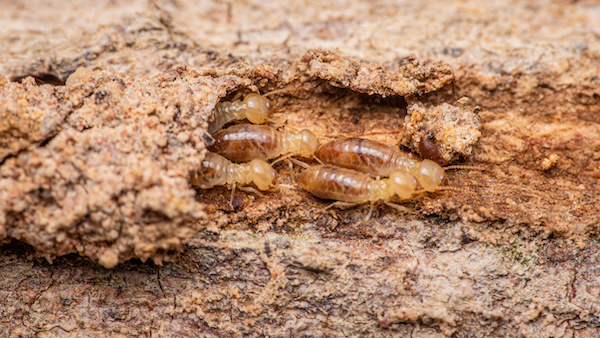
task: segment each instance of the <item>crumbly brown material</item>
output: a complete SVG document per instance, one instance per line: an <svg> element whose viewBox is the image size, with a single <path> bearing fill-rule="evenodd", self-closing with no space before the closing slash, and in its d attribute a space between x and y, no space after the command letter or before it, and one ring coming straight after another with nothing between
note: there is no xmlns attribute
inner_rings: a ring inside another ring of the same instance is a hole
<svg viewBox="0 0 600 338"><path fill-rule="evenodd" d="M447 164L457 159L461 156L468 157L471 153L474 146L481 135L481 124L479 116L474 112L472 108L444 103L434 106L429 106L419 103L415 103L407 107L407 114L404 121L404 143L409 145L412 150L425 158L431 159L441 164Z"/></svg>
<svg viewBox="0 0 600 338"><path fill-rule="evenodd" d="M51 137L57 133L62 122L72 107L62 99L65 92L64 88L49 86L37 86L33 78L27 79L21 83L10 82L5 76L0 76L0 160L4 160L8 155L15 155L32 144L38 144Z"/></svg>
<svg viewBox="0 0 600 338"><path fill-rule="evenodd" d="M306 75L328 81L332 85L343 88L347 88L357 92L371 95L376 94L384 97L392 95L411 96L425 94L439 89L453 80L452 70L450 66L442 63L429 60L421 62L412 57L402 60L399 65L389 69L381 65L367 62L359 62L343 56L336 52L321 50L313 50L306 53L297 64L300 75Z"/></svg>
<svg viewBox="0 0 600 338"><path fill-rule="evenodd" d="M0 71L10 82L2 81L2 97L28 97L27 103L3 130L17 145L1 164L14 174L0 190L17 192L14 204L29 216L2 228L25 242L30 231L36 239L49 239L48 256L65 249L51 236L43 237L42 217L27 210L59 210L58 203L68 199L50 194L71 187L81 197L89 196L81 189L93 184L93 168L82 162L110 152L141 166L130 154L139 154L161 178L159 191L189 200L180 176L188 165L202 157L201 145L185 154L198 157L172 162L181 153L172 137L185 144L188 132L173 134L169 128L194 131L176 115L152 127L139 128L124 107L163 107L139 120L167 115L175 97L187 97L195 79L204 78L211 88L192 106L204 122L215 101L238 93L280 91L268 96L274 104L273 125L290 132L308 127L324 142L337 137L365 137L393 145L404 140L403 121L409 107L416 103L433 110L464 95L480 108L481 136L464 161L487 170L447 170L448 184L462 189L418 196L400 203L408 209L407 214L376 204L370 222L363 223L368 206L323 212L328 202L314 198L296 186L298 169L277 163L279 186L261 197L236 191L230 207L230 190L224 187L195 192L195 200L205 208L198 225L150 211L140 218L140 206L123 197L123 204L134 206L131 220L119 209L112 216L123 219L124 248L147 242L158 262L162 255L156 243L184 242L177 230L198 231L162 266L131 260L105 271L96 261L108 266L128 256L103 242L88 241L109 236L95 226L88 237L75 222L65 239L86 244L90 254L58 256L51 263L35 257L45 248L14 240L0 247L0 335L5 336L261 336L564 337L599 337L599 235L600 121L598 113L600 43L594 33L598 6L592 1L560 2L527 2L435 1L347 2L308 1L294 6L283 2L221 1L199 4L190 0L126 2L147 10L136 16L120 1L100 1L78 7L43 1L25 7L19 2L4 2L0 14ZM451 65L455 80L425 95L393 93L385 79L399 78L398 71L412 83L436 83L436 77L422 79L399 70L413 52L421 65L434 58L433 65ZM119 175L130 165L101 161L107 173L138 200L165 205L165 211L184 211L151 193L140 184L122 180ZM57 175L49 177L57 186L43 185L50 170L24 165L29 158L86 167L88 176L77 173L65 177L83 177L72 184ZM104 97L75 80L64 82L80 66L91 72L92 83L106 75L136 85L123 91L106 79L99 82L112 94ZM336 65L364 67L373 78L350 78L346 87ZM77 152L71 140L64 148L73 150L73 159L49 150L69 136L91 152ZM42 134L36 108L44 115L63 112L49 134ZM93 148L87 136L113 135L119 126L128 132L122 141L112 138ZM315 61L320 68L310 74L296 67L309 54L328 53ZM91 12L110 18L105 26L88 19ZM73 97L52 102L52 93L70 91ZM73 200L73 216L86 203ZM38 189L25 193L29 181ZM47 108L36 96L50 99ZM178 93L160 94L172 86ZM34 75L39 87L25 78ZM337 53L312 48L340 49ZM129 154L122 145L134 144ZM128 105L129 96L140 104Z"/></svg>
<svg viewBox="0 0 600 338"><path fill-rule="evenodd" d="M22 84L4 83L1 92L7 103L0 112L12 119L0 138L4 144L16 144L5 157L0 170L0 235L21 240L32 245L48 258L75 252L99 261L104 267L114 267L117 263L136 257L161 262L169 251L178 249L200 229L198 220L206 217L193 189L188 184L189 174L199 168L205 149L207 121L215 104L231 89L251 82L240 77L203 75L202 71L185 71L135 79L110 71L90 71L80 68L69 77L65 86L37 86L31 77Z"/></svg>

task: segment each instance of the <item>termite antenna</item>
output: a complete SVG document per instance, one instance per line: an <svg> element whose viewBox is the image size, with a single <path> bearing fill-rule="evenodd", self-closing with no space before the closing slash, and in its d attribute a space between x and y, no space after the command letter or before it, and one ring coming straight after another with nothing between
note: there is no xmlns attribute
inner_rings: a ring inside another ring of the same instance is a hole
<svg viewBox="0 0 600 338"><path fill-rule="evenodd" d="M289 158L289 162L290 161L295 164L305 169L310 168L310 165L302 161L298 160L294 158Z"/></svg>
<svg viewBox="0 0 600 338"><path fill-rule="evenodd" d="M281 189L286 187L286 185L285 185L280 184L277 180L271 188L272 189L276 191L280 191L280 192L284 189Z"/></svg>
<svg viewBox="0 0 600 338"><path fill-rule="evenodd" d="M280 116L277 116L271 115L267 118L266 122L278 128L282 127L285 123L284 122L284 117Z"/></svg>
<svg viewBox="0 0 600 338"><path fill-rule="evenodd" d="M484 167L479 166L463 165L452 165L450 166L446 166L442 168L445 170L450 170L457 169L462 170L460 169L469 170L477 170L484 171L487 169Z"/></svg>
<svg viewBox="0 0 600 338"><path fill-rule="evenodd" d="M423 189L415 191L415 194L418 194L426 192L430 192L447 191L453 191L466 193L470 193L471 192L466 189L464 189L452 186L439 186L432 189L428 190Z"/></svg>
<svg viewBox="0 0 600 338"><path fill-rule="evenodd" d="M234 209L233 206L234 195L236 187L236 183L233 183L232 187L231 188L231 192L230 196L229 205L232 210Z"/></svg>
<svg viewBox="0 0 600 338"><path fill-rule="evenodd" d="M265 97L275 94L283 93L288 91L288 89L286 88L282 88L280 89L274 90L266 93L262 95Z"/></svg>
<svg viewBox="0 0 600 338"><path fill-rule="evenodd" d="M466 193L471 193L469 190L452 186L439 186L441 187L436 187L434 191L452 191Z"/></svg>

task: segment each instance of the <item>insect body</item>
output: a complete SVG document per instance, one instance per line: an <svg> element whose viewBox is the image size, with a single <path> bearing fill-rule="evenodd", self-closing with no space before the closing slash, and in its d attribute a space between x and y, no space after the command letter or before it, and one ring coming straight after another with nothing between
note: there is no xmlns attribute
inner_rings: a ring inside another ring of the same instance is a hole
<svg viewBox="0 0 600 338"><path fill-rule="evenodd" d="M216 110L215 119L209 124L208 131L212 134L218 131L226 124L234 120L239 120L248 119L251 123L258 124L262 124L266 122L269 114L272 109L270 101L262 95L253 93L246 96L243 101L239 100L231 101L225 101L217 103Z"/></svg>
<svg viewBox="0 0 600 338"><path fill-rule="evenodd" d="M318 147L318 141L315 135L309 130L303 130L297 133L291 133L279 132L274 128L269 126L246 124L238 124L220 131L213 135L214 142L208 149L220 154L232 161L237 162L244 162L256 159L266 160L278 157L284 155L298 155L306 157L312 156Z"/></svg>
<svg viewBox="0 0 600 338"><path fill-rule="evenodd" d="M247 185L254 183L259 190L267 190L274 186L276 176L276 172L269 164L262 160L255 159L247 163L243 163L239 164L231 162L222 156L214 153L207 153L203 161L199 172L190 179L190 184L206 189L221 185L230 185L235 186L236 184Z"/></svg>
<svg viewBox="0 0 600 338"><path fill-rule="evenodd" d="M409 157L409 153L402 152L384 144L372 140L357 138L342 138L323 145L317 150L315 155L324 163L334 165L380 176L390 176L392 172L400 170L414 175L422 187L427 191L435 191L442 183L445 178L445 172L443 168L436 163L430 160L425 160L421 161Z"/></svg>
<svg viewBox="0 0 600 338"><path fill-rule="evenodd" d="M417 184L413 175L403 171L396 170L391 173L389 178L378 180L373 179L364 173L349 169L332 166L317 165L304 170L299 177L299 184L316 197L344 202L351 204L357 204L382 200L387 200L396 195L403 199L407 199L413 196L416 192Z"/></svg>

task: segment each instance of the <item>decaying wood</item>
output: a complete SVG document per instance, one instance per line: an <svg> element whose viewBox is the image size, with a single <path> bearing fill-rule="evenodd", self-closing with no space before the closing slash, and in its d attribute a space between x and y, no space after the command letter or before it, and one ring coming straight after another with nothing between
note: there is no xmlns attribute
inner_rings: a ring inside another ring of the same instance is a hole
<svg viewBox="0 0 600 338"><path fill-rule="evenodd" d="M250 20L259 11L245 2L206 6L196 22L190 19L198 9L185 2L139 5L143 14L115 17L115 23L68 36L74 41L47 42L40 51L25 32L11 31L0 42L17 41L22 45L0 51L0 241L4 241L0 254L1 335L49 335L318 336L596 336L600 333L598 251L600 152L598 45L586 32L564 25L569 38L556 38L556 43L513 50L504 23L514 14L523 20L513 23L526 38L539 36L534 24L586 22L572 19L594 3L563 4L559 15L553 4L540 3L533 20L526 5L514 5L508 14L491 14L492 4L443 4L456 11L434 18L435 3L409 9L383 4L377 7L359 3L348 6L348 21L285 18L285 12L300 9L275 7L259 21ZM186 181L199 165L210 137L205 131L216 102L239 93L275 91L273 125L292 132L308 127L323 143L337 137L362 136L419 151L421 139L429 137L445 162L482 166L485 171L448 171L449 184L464 190L425 194L401 204L411 211L403 215L381 203L367 224L363 224L368 205L328 213L324 203L297 187L297 171L279 162L279 186L262 197L237 192L230 208L228 189L194 190ZM440 31L438 40L426 36L418 27ZM490 34L484 42L468 36L473 31ZM344 38L354 25L363 24L351 40ZM230 28L246 24L246 30L232 35ZM107 4L107 11L122 12Z"/></svg>

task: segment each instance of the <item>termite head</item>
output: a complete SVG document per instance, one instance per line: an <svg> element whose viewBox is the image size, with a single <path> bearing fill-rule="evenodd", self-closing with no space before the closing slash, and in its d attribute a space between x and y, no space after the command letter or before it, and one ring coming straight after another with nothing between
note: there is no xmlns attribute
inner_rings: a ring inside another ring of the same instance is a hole
<svg viewBox="0 0 600 338"><path fill-rule="evenodd" d="M444 157L437 145L437 142L433 133L430 133L426 136L421 138L421 140L418 145L418 150L420 155L425 158L432 160L440 165L444 165L448 163L448 162Z"/></svg>
<svg viewBox="0 0 600 338"><path fill-rule="evenodd" d="M418 181L423 189L430 192L437 191L437 187L441 186L441 185L445 179L445 170L439 165L433 161L429 160L423 160L420 164L415 174Z"/></svg>
<svg viewBox="0 0 600 338"><path fill-rule="evenodd" d="M392 191L400 197L400 198L405 199L411 198L415 193L417 187L417 183L415 177L409 173L396 170L398 171L393 171L390 175L390 183Z"/></svg>
<svg viewBox="0 0 600 338"><path fill-rule="evenodd" d="M246 106L246 117L251 123L256 124L262 124L267 122L268 115L271 111L272 107L270 101L262 95L251 93L244 98L244 102Z"/></svg>
<svg viewBox="0 0 600 338"><path fill-rule="evenodd" d="M312 157L316 151L319 145L317 137L309 130L305 129L300 132L301 138L301 143L299 149L301 156L306 157Z"/></svg>
<svg viewBox="0 0 600 338"><path fill-rule="evenodd" d="M268 190L275 185L276 175L276 171L266 162L262 160L258 159L253 159L249 164L249 173L253 181L259 190Z"/></svg>

